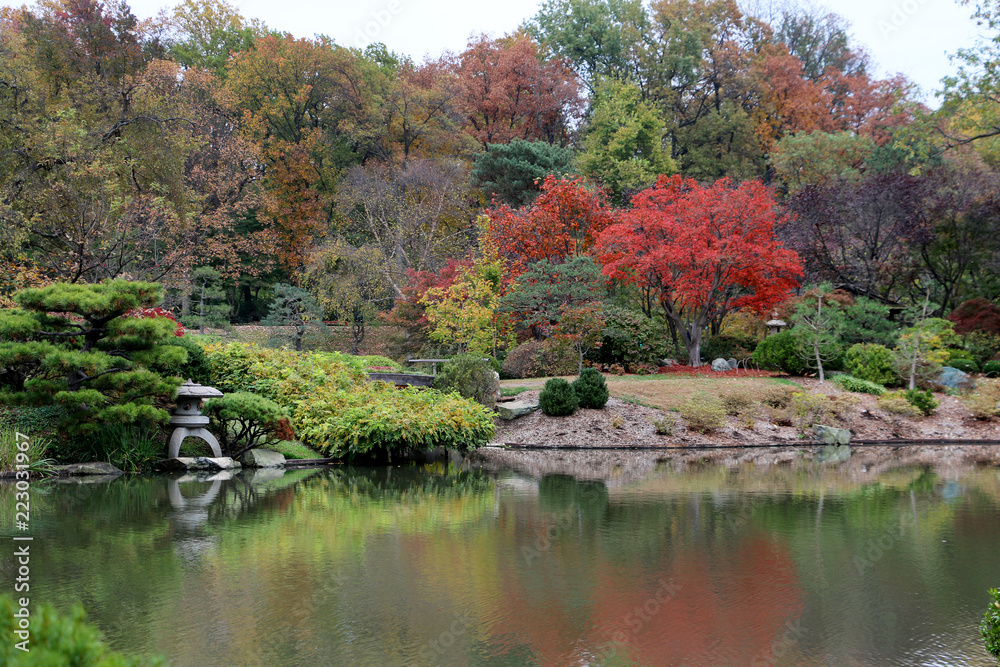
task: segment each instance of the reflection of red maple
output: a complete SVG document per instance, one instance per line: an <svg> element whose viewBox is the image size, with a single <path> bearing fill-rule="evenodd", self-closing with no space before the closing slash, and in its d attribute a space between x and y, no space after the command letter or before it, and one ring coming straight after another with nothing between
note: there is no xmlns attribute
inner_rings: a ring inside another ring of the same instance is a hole
<svg viewBox="0 0 1000 667"><path fill-rule="evenodd" d="M491 628L484 629L492 646L513 651L529 649L535 662L547 665L577 665L589 658L613 650L640 665L749 663L756 657L766 660L774 644L781 641L788 624L802 612L803 604L794 564L786 548L759 537L741 543L730 558L720 559L702 551L681 553L659 571L637 576L634 564L616 566L606 561L600 563L589 586L572 586L581 597L554 598L543 594L519 572L508 571L503 611L496 612L504 620ZM581 623L582 608L590 608L589 622Z"/></svg>

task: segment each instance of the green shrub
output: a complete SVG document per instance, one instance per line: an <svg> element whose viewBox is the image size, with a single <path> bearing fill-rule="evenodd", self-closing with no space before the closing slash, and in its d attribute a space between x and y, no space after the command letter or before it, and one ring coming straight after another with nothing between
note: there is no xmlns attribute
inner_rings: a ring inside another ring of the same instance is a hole
<svg viewBox="0 0 1000 667"><path fill-rule="evenodd" d="M1000 360L992 360L986 362L982 368L982 373L991 378L1000 376Z"/></svg>
<svg viewBox="0 0 1000 667"><path fill-rule="evenodd" d="M510 379L516 379L575 374L578 369L579 358L571 348L551 339L540 341L532 339L525 342L509 351L502 365L502 377Z"/></svg>
<svg viewBox="0 0 1000 667"><path fill-rule="evenodd" d="M254 447L271 447L278 442L292 440L294 435L286 410L270 399L248 392L233 392L218 398L212 398L205 403L203 413L211 419L210 430L218 440L223 456L238 458L245 452Z"/></svg>
<svg viewBox="0 0 1000 667"><path fill-rule="evenodd" d="M691 397L680 405L679 412L684 419L688 429L701 433L706 433L724 427L726 423L726 410L722 400L717 397L706 394L699 394Z"/></svg>
<svg viewBox="0 0 1000 667"><path fill-rule="evenodd" d="M954 358L949 361L947 365L969 374L974 373L978 373L980 369L978 365L974 360L966 358Z"/></svg>
<svg viewBox="0 0 1000 667"><path fill-rule="evenodd" d="M591 360L604 364L618 364L630 369L633 364L647 364L658 365L660 360L666 355L666 337L662 325L640 313L616 306L611 306L604 309L605 324L602 334L601 346L595 349L590 356Z"/></svg>
<svg viewBox="0 0 1000 667"><path fill-rule="evenodd" d="M790 331L783 331L766 338L758 344L753 353L752 358L755 363L762 367L779 370L792 375L801 375L807 366L797 352L796 340Z"/></svg>
<svg viewBox="0 0 1000 667"><path fill-rule="evenodd" d="M802 389L793 383L785 384L780 384L776 382L773 384L769 384L764 387L758 392L757 397L760 402L768 407L782 409L790 406L793 395Z"/></svg>
<svg viewBox="0 0 1000 667"><path fill-rule="evenodd" d="M871 394L876 396L880 396L886 393L886 389L882 385L850 375L843 374L835 376L830 380L837 386L846 391Z"/></svg>
<svg viewBox="0 0 1000 667"><path fill-rule="evenodd" d="M898 391L888 392L878 398L878 406L882 409L890 413L909 418L919 417L922 413L908 401L905 395L905 391L900 390Z"/></svg>
<svg viewBox="0 0 1000 667"><path fill-rule="evenodd" d="M860 343L852 346L845 352L845 368L849 374L859 379L880 385L887 385L896 382L897 378L896 370L892 352L884 346L870 343Z"/></svg>
<svg viewBox="0 0 1000 667"><path fill-rule="evenodd" d="M981 634L987 651L1000 661L1000 591L995 588L991 588L988 592L992 599L989 604L980 627Z"/></svg>
<svg viewBox="0 0 1000 667"><path fill-rule="evenodd" d="M666 414L663 418L657 419L652 419L651 423L657 435L672 435L676 424L676 421L674 417Z"/></svg>
<svg viewBox="0 0 1000 667"><path fill-rule="evenodd" d="M912 389L904 392L905 399L925 415L931 415L938 406L938 402L934 399L931 391L927 390Z"/></svg>
<svg viewBox="0 0 1000 667"><path fill-rule="evenodd" d="M600 409L604 407L609 399L609 392L603 375L594 368L585 368L579 378L572 383L572 387L579 400L579 407L590 409Z"/></svg>
<svg viewBox="0 0 1000 667"><path fill-rule="evenodd" d="M83 607L77 604L68 615L62 615L48 604L31 610L27 632L30 639L27 645L28 651L22 651L15 646L21 639L15 632L21 630L16 613L19 609L9 595L2 595L0 599L0 633L5 639L0 645L0 664L25 667L47 667L60 665L77 665L91 667L135 667L161 665L167 664L163 658L132 657L110 650L96 627L86 622Z"/></svg>
<svg viewBox="0 0 1000 667"><path fill-rule="evenodd" d="M561 378L553 378L548 380L539 396L539 405L542 412L549 416L564 416L573 414L579 406L579 400L572 386L565 380Z"/></svg>
<svg viewBox="0 0 1000 667"><path fill-rule="evenodd" d="M441 367L439 373L434 379L433 387L444 392L454 391L465 398L474 400L488 409L494 409L499 389L499 380L489 361L484 359L482 354L467 353L452 358Z"/></svg>

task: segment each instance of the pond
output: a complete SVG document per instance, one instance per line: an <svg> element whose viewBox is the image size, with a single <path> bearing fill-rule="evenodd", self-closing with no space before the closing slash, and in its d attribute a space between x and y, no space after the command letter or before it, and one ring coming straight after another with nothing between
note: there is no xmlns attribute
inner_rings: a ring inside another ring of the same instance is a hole
<svg viewBox="0 0 1000 667"><path fill-rule="evenodd" d="M537 480L438 467L240 472L239 476L123 478L104 484L32 483L32 602L51 602L64 611L79 600L116 650L160 654L178 666L287 665L993 665L977 631L990 587L1000 585L1000 474L993 468L971 469L947 481L925 469L898 469L859 478L829 467L661 469L638 483L588 482L558 475ZM3 513L14 506L12 485L0 485ZM0 568L5 582L13 579L12 558L4 557Z"/></svg>

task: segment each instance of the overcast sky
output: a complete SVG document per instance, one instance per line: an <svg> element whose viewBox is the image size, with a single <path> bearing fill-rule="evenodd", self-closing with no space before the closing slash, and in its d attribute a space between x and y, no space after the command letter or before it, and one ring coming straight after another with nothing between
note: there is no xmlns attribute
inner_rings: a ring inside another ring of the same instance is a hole
<svg viewBox="0 0 1000 667"><path fill-rule="evenodd" d="M337 0L324 4L302 0L230 0L247 18L259 18L272 28L302 37L324 34L347 46L364 46L373 41L382 41L392 50L421 59L425 55L437 56L445 49L461 51L471 33L485 32L497 36L513 30L523 21L536 13L539 2L535 0L502 0L488 3L480 0ZM954 71L947 56L960 48L974 46L977 28L970 18L971 8L957 4L958 0L832 0L821 4L845 17L851 24L857 41L868 49L881 75L901 72L922 87L925 102L937 107L932 93L940 88L940 78ZM137 15L144 18L176 4L170 0L132 0L130 4Z"/></svg>

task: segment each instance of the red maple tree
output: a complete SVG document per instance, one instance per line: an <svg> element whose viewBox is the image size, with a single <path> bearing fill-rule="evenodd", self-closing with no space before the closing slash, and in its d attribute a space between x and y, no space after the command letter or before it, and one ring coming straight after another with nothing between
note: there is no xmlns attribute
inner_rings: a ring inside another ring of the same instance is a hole
<svg viewBox="0 0 1000 667"><path fill-rule="evenodd" d="M664 312L683 335L691 366L699 366L702 331L708 323L730 311L746 308L761 314L786 298L804 271L797 253L782 246L775 234L775 227L783 221L770 190L756 180L736 185L725 178L708 187L701 187L694 180L661 176L656 185L635 196L632 209L624 213L622 221L605 229L598 240L598 255L607 276L657 290Z"/></svg>
<svg viewBox="0 0 1000 667"><path fill-rule="evenodd" d="M532 206L516 210L504 205L488 210L489 223L483 243L492 244L510 263L510 276L520 275L529 263L545 259L555 264L561 263L567 259L585 254L594 247L598 234L614 221L614 214L603 192L588 190L578 178L560 178L550 175L544 179L540 194Z"/></svg>

